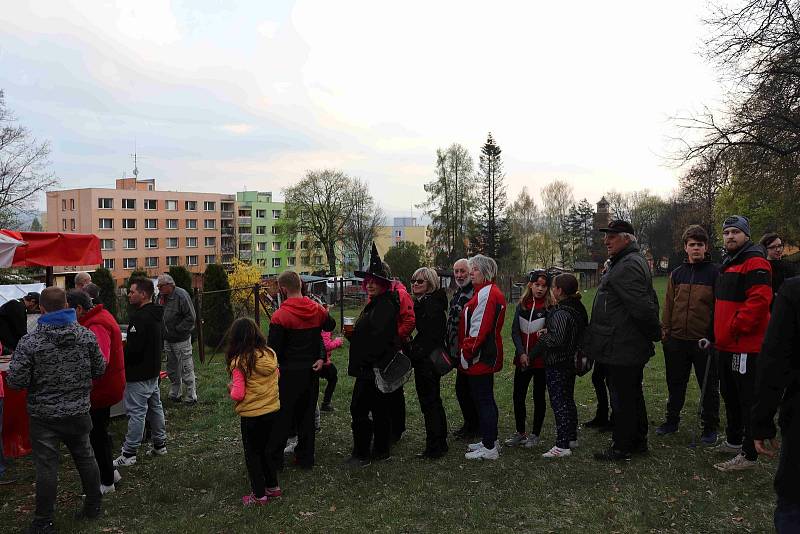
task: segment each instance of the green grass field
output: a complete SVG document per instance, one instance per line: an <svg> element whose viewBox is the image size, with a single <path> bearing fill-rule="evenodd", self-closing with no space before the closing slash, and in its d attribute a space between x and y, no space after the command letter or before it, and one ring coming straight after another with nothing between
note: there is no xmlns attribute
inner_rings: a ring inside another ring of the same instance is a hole
<svg viewBox="0 0 800 534"><path fill-rule="evenodd" d="M463 458L465 443L451 440L449 455L437 462L417 460L413 455L424 448L424 431L412 382L405 387L409 429L389 460L353 472L340 465L351 449L349 398L353 380L346 376L346 346L333 355L341 374L332 414L323 413L322 432L317 435L317 466L310 472L288 467L280 476L284 498L259 509L243 509L240 498L249 491L240 443L239 422L226 395L227 376L220 357L198 368L200 403L194 408L166 404L169 455L153 459L140 455L138 464L125 470L117 492L104 499L105 516L93 523L76 522L70 518L79 505L80 484L66 452L61 470L57 524L62 532L120 532L143 533L188 532L464 532L513 530L519 532L649 532L770 532L774 499L772 481L777 462L762 459L757 470L727 475L713 469L712 463L724 459L704 449L687 448L696 419L697 383L692 379L680 432L662 439L654 435L654 427L662 422L667 393L660 344L645 373L645 392L650 422L650 454L627 463L607 464L594 462L591 452L607 446L608 436L588 429L579 430L580 447L571 458L547 462L539 456L554 444L554 426L549 406L540 446L533 449L504 449L499 462L469 462ZM11 486L0 486L0 532L16 532L30 522L34 503L33 470L29 457L15 462L13 471L21 480ZM501 440L514 430L511 399L513 367L510 362L496 378L495 391L499 406ZM576 393L580 422L594 415L594 393L588 376L578 379ZM451 430L461 424L452 373L443 379L442 392ZM124 432L125 422L121 417L112 424L116 448ZM506 347L512 347L509 320L505 326ZM665 279L655 280L663 298ZM583 303L591 305L592 292L586 292Z"/></svg>

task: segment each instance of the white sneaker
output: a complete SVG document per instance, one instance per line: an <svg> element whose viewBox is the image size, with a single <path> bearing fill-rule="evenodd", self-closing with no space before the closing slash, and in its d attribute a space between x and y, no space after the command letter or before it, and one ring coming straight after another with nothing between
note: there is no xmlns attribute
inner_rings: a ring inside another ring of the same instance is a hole
<svg viewBox="0 0 800 534"><path fill-rule="evenodd" d="M532 448L538 445L540 441L540 439L537 435L533 434L530 434L527 439L523 446L526 448Z"/></svg>
<svg viewBox="0 0 800 534"><path fill-rule="evenodd" d="M114 471L113 478L113 483L115 484L119 482L122 478L120 473L119 471L115 469Z"/></svg>
<svg viewBox="0 0 800 534"><path fill-rule="evenodd" d="M298 443L298 438L294 437L288 439L287 444L283 451L285 455L289 455L293 453Z"/></svg>
<svg viewBox="0 0 800 534"><path fill-rule="evenodd" d="M579 444L578 440L572 440L570 441L569 442L569 448L572 449L578 448Z"/></svg>
<svg viewBox="0 0 800 534"><path fill-rule="evenodd" d="M732 454L737 454L741 452L742 446L729 443L727 439L718 445L712 448L713 453Z"/></svg>
<svg viewBox="0 0 800 534"><path fill-rule="evenodd" d="M749 460L741 453L731 459L714 465L715 468L722 472L743 470L755 468L758 462Z"/></svg>
<svg viewBox="0 0 800 534"><path fill-rule="evenodd" d="M541 455L544 458L558 458L570 456L572 453L570 449L564 449L554 446L547 452Z"/></svg>
<svg viewBox="0 0 800 534"><path fill-rule="evenodd" d="M478 450L481 448L484 448L483 442L479 440L479 442L468 444L467 448L470 452ZM498 451L499 454L500 447L499 440L495 440L495 447Z"/></svg>
<svg viewBox="0 0 800 534"><path fill-rule="evenodd" d="M123 453L113 461L113 467L127 467L136 464L137 458L136 456L127 457Z"/></svg>
<svg viewBox="0 0 800 534"><path fill-rule="evenodd" d="M147 451L146 455L149 456L162 456L167 454L167 450L166 446L165 446L158 448L152 447Z"/></svg>
<svg viewBox="0 0 800 534"><path fill-rule="evenodd" d="M513 447L517 446L524 445L529 438L527 434L518 432L513 433L506 441L505 439L504 445L508 447Z"/></svg>
<svg viewBox="0 0 800 534"><path fill-rule="evenodd" d="M106 486L101 483L100 488L101 494L105 495L106 494L115 492L115 485L113 484L109 485L111 486Z"/></svg>
<svg viewBox="0 0 800 534"><path fill-rule="evenodd" d="M498 460L500 455L499 448L496 444L495 447L491 449L488 449L482 446L478 449L465 454L465 458L469 460Z"/></svg>

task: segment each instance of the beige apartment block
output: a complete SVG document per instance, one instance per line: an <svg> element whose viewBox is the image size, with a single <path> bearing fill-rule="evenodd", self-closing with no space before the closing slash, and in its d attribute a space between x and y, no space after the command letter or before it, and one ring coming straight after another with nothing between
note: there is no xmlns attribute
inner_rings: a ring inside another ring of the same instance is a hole
<svg viewBox="0 0 800 534"><path fill-rule="evenodd" d="M134 269L142 269L152 276L168 271L171 265L183 265L192 273L202 273L208 264L215 263L230 264L235 254L235 195L157 190L153 179L124 178L116 181L116 188L89 188L47 192L47 227L49 231L91 233L100 237L103 266L109 269L118 284L122 284ZM78 270L85 266L65 266L65 270Z"/></svg>
<svg viewBox="0 0 800 534"><path fill-rule="evenodd" d="M396 245L400 242L411 242L421 246L427 249L427 225L420 225L415 217L399 217L393 219L393 225L378 227L375 240L376 247L380 256L383 258L390 248Z"/></svg>

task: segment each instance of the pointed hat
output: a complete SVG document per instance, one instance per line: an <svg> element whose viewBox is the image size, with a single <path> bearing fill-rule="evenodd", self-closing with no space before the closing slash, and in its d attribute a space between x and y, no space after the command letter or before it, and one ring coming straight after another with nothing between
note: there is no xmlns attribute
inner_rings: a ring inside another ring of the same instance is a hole
<svg viewBox="0 0 800 534"><path fill-rule="evenodd" d="M370 256L370 263L367 271L354 270L354 275L360 278L364 278L371 276L380 279L389 283L392 281L385 269L374 242L373 241Z"/></svg>

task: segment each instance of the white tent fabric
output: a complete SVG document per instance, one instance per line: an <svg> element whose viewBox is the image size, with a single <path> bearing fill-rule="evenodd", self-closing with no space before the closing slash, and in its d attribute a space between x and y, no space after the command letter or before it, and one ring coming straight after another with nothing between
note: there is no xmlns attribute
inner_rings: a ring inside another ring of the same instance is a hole
<svg viewBox="0 0 800 534"><path fill-rule="evenodd" d="M21 298L30 292L36 292L41 293L46 286L44 283L34 283L30 284L6 285L0 285L0 305L4 304L10 300Z"/></svg>
<svg viewBox="0 0 800 534"><path fill-rule="evenodd" d="M9 267L12 265L15 251L18 246L23 244L23 242L12 238L4 234L0 233L0 267Z"/></svg>

